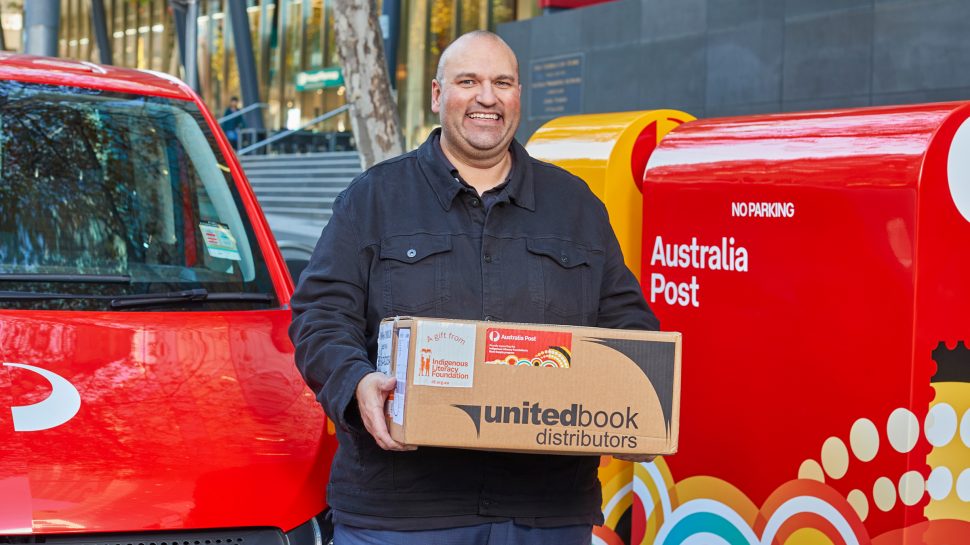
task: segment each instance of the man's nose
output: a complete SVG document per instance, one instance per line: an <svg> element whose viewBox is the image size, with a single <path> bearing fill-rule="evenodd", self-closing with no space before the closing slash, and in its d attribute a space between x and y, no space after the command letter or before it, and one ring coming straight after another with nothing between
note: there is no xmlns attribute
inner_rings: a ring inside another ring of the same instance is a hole
<svg viewBox="0 0 970 545"><path fill-rule="evenodd" d="M497 101L493 86L490 82L486 82L481 85L479 93L477 97L477 101L484 106L489 106L495 104Z"/></svg>

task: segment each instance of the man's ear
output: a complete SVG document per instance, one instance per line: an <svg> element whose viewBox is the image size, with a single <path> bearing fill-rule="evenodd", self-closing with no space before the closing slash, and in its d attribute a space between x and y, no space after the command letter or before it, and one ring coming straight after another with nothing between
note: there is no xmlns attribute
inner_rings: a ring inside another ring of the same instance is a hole
<svg viewBox="0 0 970 545"><path fill-rule="evenodd" d="M441 95L442 89L440 84L437 79L433 79L431 89L431 109L433 113L438 114L440 111L440 107Z"/></svg>

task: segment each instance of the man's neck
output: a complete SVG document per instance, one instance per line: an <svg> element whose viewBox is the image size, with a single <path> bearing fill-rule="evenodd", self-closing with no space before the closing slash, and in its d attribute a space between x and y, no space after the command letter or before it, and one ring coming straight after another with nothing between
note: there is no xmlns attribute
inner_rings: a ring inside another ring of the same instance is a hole
<svg viewBox="0 0 970 545"><path fill-rule="evenodd" d="M443 139L440 146L444 154L461 175L463 180L475 189L479 195L502 184L508 177L512 165L511 152L507 150L489 159L478 161L465 160L450 150Z"/></svg>

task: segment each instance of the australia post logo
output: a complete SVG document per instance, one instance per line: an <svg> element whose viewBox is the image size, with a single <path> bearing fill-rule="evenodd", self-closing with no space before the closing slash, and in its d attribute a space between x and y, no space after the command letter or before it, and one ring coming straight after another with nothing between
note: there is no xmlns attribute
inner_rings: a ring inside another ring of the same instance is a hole
<svg viewBox="0 0 970 545"><path fill-rule="evenodd" d="M535 444L540 445L571 447L589 447L615 449L637 449L637 437L639 412L634 412L631 407L613 411L591 410L581 404L574 403L564 408L546 407L537 402L524 401L521 406L487 405L452 405L468 414L476 429L476 433L480 438L483 425L520 426L524 425L541 426L535 437Z"/></svg>
<svg viewBox="0 0 970 545"><path fill-rule="evenodd" d="M81 404L81 400L78 390L67 380L54 372L38 367L27 364L4 362L3 366L8 368L11 380L16 380L19 373L30 372L39 375L48 381L51 387L51 392L49 396L41 401L32 404L19 406L11 406L14 428L17 432L40 431L57 427L71 420L79 411Z"/></svg>

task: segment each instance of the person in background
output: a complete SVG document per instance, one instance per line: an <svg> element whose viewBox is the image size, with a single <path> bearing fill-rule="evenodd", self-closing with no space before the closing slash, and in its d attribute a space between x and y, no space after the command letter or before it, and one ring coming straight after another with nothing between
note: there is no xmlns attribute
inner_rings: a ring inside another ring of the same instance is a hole
<svg viewBox="0 0 970 545"><path fill-rule="evenodd" d="M234 149L238 148L239 138L239 130L245 126L245 123L242 115L241 115L220 123L224 131L227 138ZM230 99L228 107L225 110L222 117L228 116L239 111L239 98L233 95Z"/></svg>

